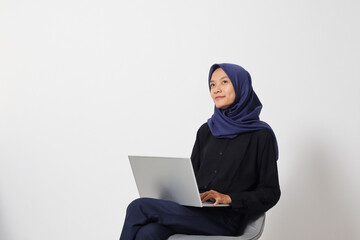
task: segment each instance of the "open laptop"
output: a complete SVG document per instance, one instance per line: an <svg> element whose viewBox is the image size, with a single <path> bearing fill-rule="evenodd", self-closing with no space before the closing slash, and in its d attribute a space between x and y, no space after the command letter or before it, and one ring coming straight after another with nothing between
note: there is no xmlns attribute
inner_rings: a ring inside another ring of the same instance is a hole
<svg viewBox="0 0 360 240"><path fill-rule="evenodd" d="M213 202L208 202L202 203L201 200L190 158L159 157L141 156L128 156L138 190L140 197L146 197L167 200L173 201L185 206L202 207L214 207ZM229 206L229 204L219 204L215 207L220 207Z"/></svg>

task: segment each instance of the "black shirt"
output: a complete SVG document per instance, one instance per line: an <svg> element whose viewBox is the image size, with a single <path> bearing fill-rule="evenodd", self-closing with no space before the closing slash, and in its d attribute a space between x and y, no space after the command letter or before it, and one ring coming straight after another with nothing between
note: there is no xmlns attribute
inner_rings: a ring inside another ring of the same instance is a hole
<svg viewBox="0 0 360 240"><path fill-rule="evenodd" d="M196 178L200 191L214 190L224 194L228 194L232 200L232 208L238 211L243 211L250 215L253 215L265 212L276 204L280 197L280 192L274 143L273 137L270 131L266 129L249 132L241 134L233 139L217 138L212 135L207 123L205 123L198 130L191 157L192 162Z"/></svg>

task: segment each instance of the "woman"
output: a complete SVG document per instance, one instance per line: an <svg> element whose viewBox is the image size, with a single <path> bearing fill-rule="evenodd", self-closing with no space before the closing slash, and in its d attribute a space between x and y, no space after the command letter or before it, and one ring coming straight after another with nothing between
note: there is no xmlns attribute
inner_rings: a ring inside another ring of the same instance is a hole
<svg viewBox="0 0 360 240"><path fill-rule="evenodd" d="M262 106L260 102L252 88L250 75L247 71L238 65L224 63L222 64L215 64L210 68L209 77L209 88L215 107L214 113L208 121L199 128L191 158L202 201L212 200L215 205L222 203L230 204L230 207L197 208L183 206L170 201L146 198L141 198L134 201L128 206L126 217L120 240L146 239L163 240L175 233L209 235L223 235L234 236L239 234L244 228L250 219L268 210L278 202L280 195L277 168L278 151L276 138L270 126L266 123L258 119Z"/></svg>

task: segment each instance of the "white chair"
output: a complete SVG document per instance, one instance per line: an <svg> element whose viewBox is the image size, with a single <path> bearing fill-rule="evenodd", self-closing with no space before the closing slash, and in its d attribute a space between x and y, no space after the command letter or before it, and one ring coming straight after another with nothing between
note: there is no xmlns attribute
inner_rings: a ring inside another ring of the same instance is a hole
<svg viewBox="0 0 360 240"><path fill-rule="evenodd" d="M213 240L255 240L259 239L262 234L264 228L265 218L265 213L264 213L257 218L250 222L249 222L244 231L242 235L233 237L227 236L212 236L194 235L176 234L169 237L168 240L198 240L202 239Z"/></svg>

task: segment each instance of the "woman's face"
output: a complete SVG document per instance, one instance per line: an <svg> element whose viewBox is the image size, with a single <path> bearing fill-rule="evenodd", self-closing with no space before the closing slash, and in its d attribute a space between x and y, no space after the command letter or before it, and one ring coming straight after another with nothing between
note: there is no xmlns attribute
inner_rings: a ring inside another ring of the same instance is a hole
<svg viewBox="0 0 360 240"><path fill-rule="evenodd" d="M226 73L220 68L217 68L213 73L209 85L210 83L210 90L211 96L217 108L224 109L228 108L234 101L235 99L235 92L231 81L228 77Z"/></svg>

